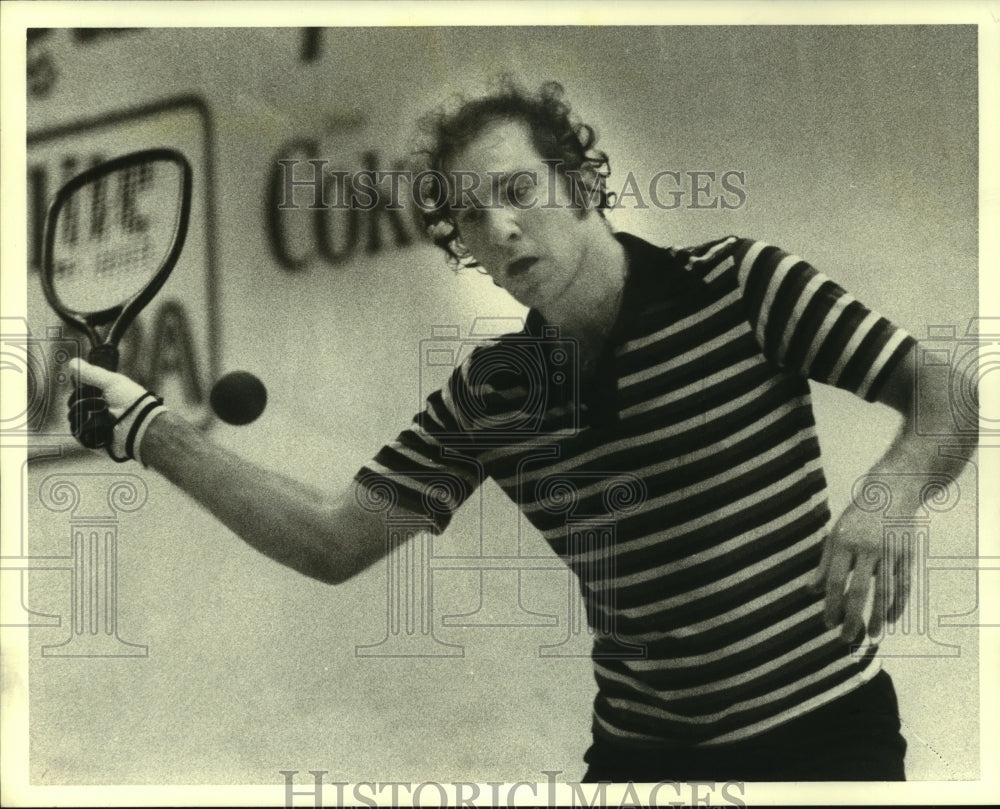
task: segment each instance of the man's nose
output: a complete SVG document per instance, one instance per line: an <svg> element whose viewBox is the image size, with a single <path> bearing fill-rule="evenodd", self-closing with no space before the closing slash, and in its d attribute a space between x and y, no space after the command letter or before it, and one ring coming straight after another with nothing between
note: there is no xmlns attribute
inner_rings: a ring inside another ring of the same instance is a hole
<svg viewBox="0 0 1000 809"><path fill-rule="evenodd" d="M491 211L490 223L491 237L495 244L501 245L521 238L522 232L517 212L507 207L500 207Z"/></svg>

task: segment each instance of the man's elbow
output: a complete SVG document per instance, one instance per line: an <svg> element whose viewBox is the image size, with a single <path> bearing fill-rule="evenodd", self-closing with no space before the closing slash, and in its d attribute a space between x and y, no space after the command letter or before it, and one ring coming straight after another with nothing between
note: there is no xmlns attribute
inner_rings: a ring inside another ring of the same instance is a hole
<svg viewBox="0 0 1000 809"><path fill-rule="evenodd" d="M340 570L328 565L315 564L311 564L307 568L299 570L305 575L314 580L327 585L339 585L344 583L350 579L351 575L346 575Z"/></svg>
<svg viewBox="0 0 1000 809"><path fill-rule="evenodd" d="M980 369L976 363L954 363L948 370L947 376L924 378L917 373L914 386L915 391L909 420L916 434L940 441L975 442L980 428Z"/></svg>
<svg viewBox="0 0 1000 809"><path fill-rule="evenodd" d="M284 543L278 543L278 547L284 547L285 552L274 554L273 559L307 577L326 584L335 585L343 584L355 576L365 567L355 555L343 547L336 537L331 537L324 531L313 531L308 542L303 542L305 532L300 533L294 538L298 547L293 547L291 536L284 539Z"/></svg>
<svg viewBox="0 0 1000 809"><path fill-rule="evenodd" d="M336 558L331 555L317 555L300 568L300 572L322 583L330 585L342 585L354 577L365 567L352 560L347 560L343 558Z"/></svg>

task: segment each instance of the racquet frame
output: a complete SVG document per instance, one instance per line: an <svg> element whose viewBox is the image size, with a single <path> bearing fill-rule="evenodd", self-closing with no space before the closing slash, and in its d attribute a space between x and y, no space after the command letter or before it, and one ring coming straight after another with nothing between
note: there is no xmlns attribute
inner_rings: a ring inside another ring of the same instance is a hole
<svg viewBox="0 0 1000 809"><path fill-rule="evenodd" d="M91 344L90 362L110 370L117 370L118 358L117 345L127 328L164 285L181 254L187 234L192 198L192 168L181 152L168 148L154 148L134 152L103 162L70 179L59 189L48 210L44 231L41 279L44 294L49 304L65 323L86 332ZM174 163L181 170L180 206L173 239L159 269L150 281L134 295L121 303L99 311L79 311L66 306L60 299L54 287L54 251L58 217L70 198L85 185L122 170L144 164L165 161ZM97 328L110 325L103 337Z"/></svg>

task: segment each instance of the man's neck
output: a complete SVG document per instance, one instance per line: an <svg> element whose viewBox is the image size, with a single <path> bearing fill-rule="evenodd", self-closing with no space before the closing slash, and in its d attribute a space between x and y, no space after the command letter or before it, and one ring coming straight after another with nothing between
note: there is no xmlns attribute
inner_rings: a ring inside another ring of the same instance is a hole
<svg viewBox="0 0 1000 809"><path fill-rule="evenodd" d="M595 227L595 237L589 242L582 258L580 271L572 283L553 305L541 313L547 322L559 326L561 334L579 339L587 346L603 342L614 325L621 307L627 272L627 256L624 248L602 219L599 232Z"/></svg>

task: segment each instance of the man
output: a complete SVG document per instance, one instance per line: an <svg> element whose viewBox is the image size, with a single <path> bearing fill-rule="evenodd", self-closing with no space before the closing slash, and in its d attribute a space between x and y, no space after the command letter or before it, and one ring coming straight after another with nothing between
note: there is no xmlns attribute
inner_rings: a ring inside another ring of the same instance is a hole
<svg viewBox="0 0 1000 809"><path fill-rule="evenodd" d="M136 457L190 494L253 547L304 574L333 584L349 578L387 553L383 512L365 506L382 495L433 532L443 532L454 510L486 476L492 476L579 577L594 635L594 670L598 686L586 780L902 780L904 747L891 680L879 667L874 638L904 607L910 582L904 559L883 546L879 518L851 505L831 527L807 378L845 388L903 414L902 430L872 472L910 474L909 506L916 510L922 484L933 474L957 474L964 462L940 456L914 433L912 418L914 341L804 262L766 245L730 236L690 250L664 249L612 230L605 218L607 162L590 127L574 123L557 84L531 95L509 83L494 94L430 119L429 167L444 181L426 211L430 234L454 263L479 267L530 311L524 331L472 352L401 436L383 448L340 498L257 467L216 446L129 379L81 363L80 381L99 387L118 422L112 453ZM568 530L570 511L614 522L613 536ZM949 408L943 390L933 408Z"/></svg>

